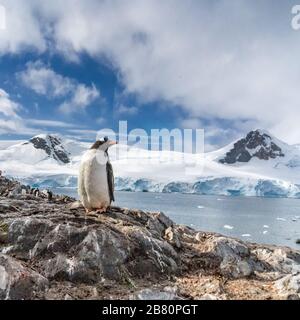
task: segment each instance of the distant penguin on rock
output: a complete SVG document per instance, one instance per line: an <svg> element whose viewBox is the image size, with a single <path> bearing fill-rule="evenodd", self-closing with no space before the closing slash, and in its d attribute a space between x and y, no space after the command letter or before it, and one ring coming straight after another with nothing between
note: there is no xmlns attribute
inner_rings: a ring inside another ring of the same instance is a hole
<svg viewBox="0 0 300 320"><path fill-rule="evenodd" d="M40 196L40 192L38 188L35 188L31 190L32 194L36 197L39 197Z"/></svg>
<svg viewBox="0 0 300 320"><path fill-rule="evenodd" d="M46 189L42 191L42 193L43 197L47 198L48 201L51 201L53 197L53 193L49 190Z"/></svg>
<svg viewBox="0 0 300 320"><path fill-rule="evenodd" d="M87 212L88 213L94 210L99 213L106 212L112 201L114 201L114 178L112 166L109 160L108 152L108 148L116 144L118 142L110 140L106 137L102 140L96 141L92 146L83 156L79 170L78 189L78 193L81 201Z"/></svg>

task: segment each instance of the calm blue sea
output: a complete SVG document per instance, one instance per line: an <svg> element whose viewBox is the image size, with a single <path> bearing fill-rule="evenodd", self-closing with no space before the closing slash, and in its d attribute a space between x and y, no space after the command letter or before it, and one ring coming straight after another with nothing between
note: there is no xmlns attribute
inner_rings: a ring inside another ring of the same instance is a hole
<svg viewBox="0 0 300 320"><path fill-rule="evenodd" d="M180 224L184 224L199 230L218 232L226 235L236 237L244 240L256 242L289 246L300 250L300 245L296 245L296 240L300 238L300 199L265 198L245 197L234 197L206 196L185 194L167 193L116 192L115 196L116 200L115 205L130 208L134 208L151 211L162 211L176 222ZM53 190L57 193L62 193L77 197L76 189L62 188Z"/></svg>

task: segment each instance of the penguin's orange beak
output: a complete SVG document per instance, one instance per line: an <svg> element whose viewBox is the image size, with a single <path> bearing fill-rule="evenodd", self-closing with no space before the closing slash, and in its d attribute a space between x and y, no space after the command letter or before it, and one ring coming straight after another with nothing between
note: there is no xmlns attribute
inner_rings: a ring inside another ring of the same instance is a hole
<svg viewBox="0 0 300 320"><path fill-rule="evenodd" d="M111 141L108 142L109 146L115 145L119 143L116 141L111 140Z"/></svg>

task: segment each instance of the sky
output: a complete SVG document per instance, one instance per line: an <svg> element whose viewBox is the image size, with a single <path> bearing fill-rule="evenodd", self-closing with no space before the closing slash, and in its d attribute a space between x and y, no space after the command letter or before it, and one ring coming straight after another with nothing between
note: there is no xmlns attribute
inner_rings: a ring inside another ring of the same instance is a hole
<svg viewBox="0 0 300 320"><path fill-rule="evenodd" d="M293 1L225 0L129 0L65 0L63 6L59 0L0 0L0 7L5 8L5 28L0 28L0 139L24 139L40 133L56 133L82 140L94 140L97 130L105 128L117 129L119 120L128 120L128 129L141 128L148 132L152 129L200 128L205 130L206 151L216 149L242 136L250 130L258 128L266 129L279 138L291 144L300 143L299 119L300 115L299 99L300 75L300 32L291 28Z"/></svg>

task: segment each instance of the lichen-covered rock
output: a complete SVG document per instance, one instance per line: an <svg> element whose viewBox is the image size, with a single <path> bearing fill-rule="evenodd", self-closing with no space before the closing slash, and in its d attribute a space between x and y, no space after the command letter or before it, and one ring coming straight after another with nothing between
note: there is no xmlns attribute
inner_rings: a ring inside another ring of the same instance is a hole
<svg viewBox="0 0 300 320"><path fill-rule="evenodd" d="M173 228L171 226L164 231L164 238L170 243L174 246L179 249L181 248L181 243L177 234L175 233Z"/></svg>
<svg viewBox="0 0 300 320"><path fill-rule="evenodd" d="M34 298L37 292L44 292L48 285L48 280L42 276L38 273L28 268L24 267L22 263L13 258L3 254L0 254L0 299L9 299L13 300L22 299L30 299Z"/></svg>
<svg viewBox="0 0 300 320"><path fill-rule="evenodd" d="M154 275L158 273L167 275L172 274L176 274L178 270L178 256L172 245L162 239L157 239L147 230L136 228L129 228L127 227L123 229L130 240L132 244L132 257L129 262L129 270L135 275L141 277Z"/></svg>
<svg viewBox="0 0 300 320"><path fill-rule="evenodd" d="M300 275L299 273L297 274L291 274L284 277L280 279L275 282L275 285L278 290L280 295L287 299L293 299L300 300Z"/></svg>
<svg viewBox="0 0 300 320"><path fill-rule="evenodd" d="M289 274L296 273L300 272L300 252L286 247L266 246L265 247L259 246L258 248L254 248L252 251L258 258L261 261L270 268L275 271L284 274Z"/></svg>
<svg viewBox="0 0 300 320"><path fill-rule="evenodd" d="M51 222L44 219L37 219L33 217L27 217L25 218L21 217L18 219L11 220L7 222L9 226L8 233L8 241L10 245L8 252L20 258L25 258L29 259L31 257L33 249L38 242L40 242L43 237L47 235L54 226Z"/></svg>
<svg viewBox="0 0 300 320"><path fill-rule="evenodd" d="M220 300L220 298L214 295L210 294L206 294L202 296L202 298L201 296L199 300Z"/></svg>
<svg viewBox="0 0 300 320"><path fill-rule="evenodd" d="M220 263L219 268L221 274L230 278L234 278L247 277L251 275L256 271L263 271L263 264L258 261L257 257L251 254L250 250L245 243L237 240L223 237L219 237L214 239L208 243L207 250L213 254L220 259Z"/></svg>
<svg viewBox="0 0 300 320"><path fill-rule="evenodd" d="M166 287L161 289L151 288L140 290L130 297L131 300L180 300L181 298L177 295L178 289L177 287L172 287L168 286Z"/></svg>
<svg viewBox="0 0 300 320"><path fill-rule="evenodd" d="M189 226L177 225L161 212L151 213L135 209L112 207L104 214L93 212L88 216L80 203L68 197L53 195L52 199L28 194L12 195L10 191L21 186L16 182L1 177L0 184L0 214L0 299L109 299L113 298L150 299L236 299L299 299L300 252L288 248L248 243L213 233L192 230Z"/></svg>

